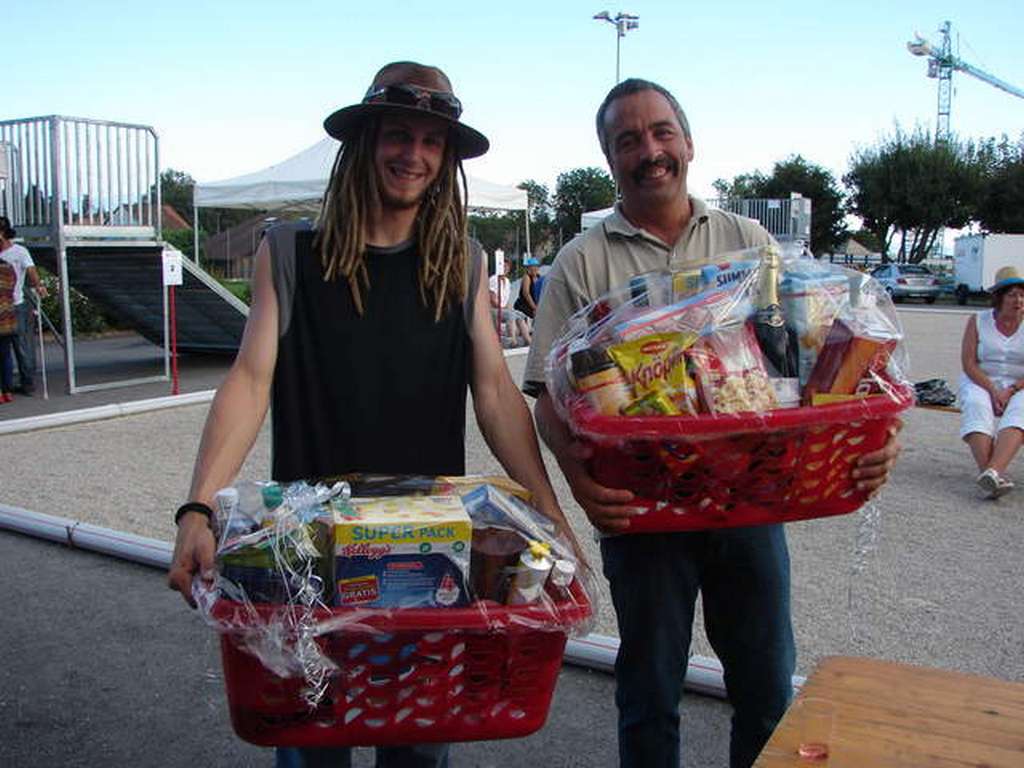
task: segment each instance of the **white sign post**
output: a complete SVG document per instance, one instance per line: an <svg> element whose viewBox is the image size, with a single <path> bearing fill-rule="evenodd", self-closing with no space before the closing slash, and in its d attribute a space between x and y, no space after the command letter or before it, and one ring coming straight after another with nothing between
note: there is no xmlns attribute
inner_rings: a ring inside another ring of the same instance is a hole
<svg viewBox="0 0 1024 768"><path fill-rule="evenodd" d="M504 313L504 305L506 298L504 294L503 285L505 258L503 249L496 249L494 254L496 279L498 299L499 304L497 314L497 327L500 343L503 332Z"/></svg>
<svg viewBox="0 0 1024 768"><path fill-rule="evenodd" d="M175 286L183 284L182 263L182 255L179 251L167 249L163 251L163 282L168 291L170 322L172 374L172 395L179 395L179 381L177 361L176 338L176 323Z"/></svg>
<svg viewBox="0 0 1024 768"><path fill-rule="evenodd" d="M163 284L169 287L183 284L182 267L182 255L179 251L169 250L164 250L162 255L163 261Z"/></svg>

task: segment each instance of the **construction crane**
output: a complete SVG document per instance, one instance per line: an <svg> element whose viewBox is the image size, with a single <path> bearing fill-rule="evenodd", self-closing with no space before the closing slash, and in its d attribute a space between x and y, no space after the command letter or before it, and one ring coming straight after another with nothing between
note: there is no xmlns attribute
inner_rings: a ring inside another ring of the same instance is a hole
<svg viewBox="0 0 1024 768"><path fill-rule="evenodd" d="M938 49L915 32L915 40L906 44L909 51L914 56L928 56L928 77L938 79L938 112L936 128L936 142L948 141L950 131L951 83L953 70L963 72L1019 98L1024 98L1024 90L1011 85L1000 79L969 64L953 54L950 37L951 23L946 20L939 30L942 37Z"/></svg>

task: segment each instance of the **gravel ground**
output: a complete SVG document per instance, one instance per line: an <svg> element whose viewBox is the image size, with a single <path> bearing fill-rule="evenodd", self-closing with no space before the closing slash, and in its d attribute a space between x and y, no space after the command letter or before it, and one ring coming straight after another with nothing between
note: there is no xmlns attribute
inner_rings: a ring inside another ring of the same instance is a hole
<svg viewBox="0 0 1024 768"><path fill-rule="evenodd" d="M983 501L973 484L974 471L967 451L958 439L956 414L916 409L906 417L903 455L889 484L876 503L859 514L789 525L799 672L805 675L822 655L855 653L1024 681L1024 620L1018 589L1019 564L1024 560L1024 494L1013 494L997 502ZM185 494L207 405L178 408L68 427L0 436L6 463L0 503L67 517L165 540L173 538L171 513ZM920 310L904 307L899 310L907 334L912 380L943 376L955 389L961 335L966 316L962 311ZM595 565L600 560L583 513L575 504L550 455L545 456L560 499ZM467 424L469 472L499 472L470 416ZM269 468L269 433L264 428L241 476L262 479ZM615 635L614 618L605 592L596 631ZM514 377L519 381L526 357L517 354L508 358ZM694 653L713 655L702 635L695 639ZM112 401L127 399L123 389Z"/></svg>

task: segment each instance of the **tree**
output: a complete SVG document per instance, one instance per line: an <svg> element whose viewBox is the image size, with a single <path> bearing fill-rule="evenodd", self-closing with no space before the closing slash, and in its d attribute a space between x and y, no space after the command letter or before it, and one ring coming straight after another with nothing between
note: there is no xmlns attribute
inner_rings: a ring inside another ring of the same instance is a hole
<svg viewBox="0 0 1024 768"><path fill-rule="evenodd" d="M763 197L762 191L767 179L762 172L756 170L753 172L736 176L731 182L724 179L717 179L712 185L721 199L742 199Z"/></svg>
<svg viewBox="0 0 1024 768"><path fill-rule="evenodd" d="M1022 139L1014 145L1004 136L998 144L992 139L985 143L980 150L982 161L988 168L982 200L978 212L978 222L987 230L994 233L1024 233L1024 134Z"/></svg>
<svg viewBox="0 0 1024 768"><path fill-rule="evenodd" d="M551 216L551 208L550 195L547 186L531 179L527 179L518 184L517 188L527 192L531 215L532 220L540 223L545 220L549 220Z"/></svg>
<svg viewBox="0 0 1024 768"><path fill-rule="evenodd" d="M556 229L554 213L547 186L529 178L519 184L518 188L527 192L530 208L531 230L531 249L534 255L543 256L551 250L556 237Z"/></svg>
<svg viewBox="0 0 1024 768"><path fill-rule="evenodd" d="M712 184L720 196L727 199L759 198L778 199L788 199L794 192L812 200L811 232L810 249L815 253L833 253L844 241L848 234L845 219L844 196L831 172L820 166L809 162L799 155L795 155L775 164L771 175L765 175L759 170L737 176L730 182L720 179Z"/></svg>
<svg viewBox="0 0 1024 768"><path fill-rule="evenodd" d="M173 169L165 169L160 175L161 202L170 205L192 226L196 226L193 220L193 192L195 184L193 177L186 172ZM220 232L243 222L260 211L219 208L201 208L199 213L200 243L204 243L206 234Z"/></svg>
<svg viewBox="0 0 1024 768"><path fill-rule="evenodd" d="M984 163L975 147L952 138L935 144L928 133L918 128L913 134L906 134L897 127L893 135L882 139L879 144L857 152L851 159L849 171L843 180L851 191L851 208L883 245L883 258L888 260L898 235L897 261L916 263L926 258L943 228L962 228L974 218L984 187Z"/></svg>
<svg viewBox="0 0 1024 768"><path fill-rule="evenodd" d="M557 227L564 232L575 233L580 230L581 214L586 211L601 209L611 206L615 199L615 183L606 171L595 167L578 168L559 174L556 181L556 190L553 205L555 212Z"/></svg>
<svg viewBox="0 0 1024 768"><path fill-rule="evenodd" d="M163 203L171 205L190 225L194 226L193 215L193 190L196 182L188 173L168 168L161 172L160 179L161 199Z"/></svg>
<svg viewBox="0 0 1024 768"><path fill-rule="evenodd" d="M476 210L468 216L468 229L471 237L477 240L488 254L492 255L497 248L507 251L515 249L517 233L523 222L523 215L519 212L505 212L485 210Z"/></svg>

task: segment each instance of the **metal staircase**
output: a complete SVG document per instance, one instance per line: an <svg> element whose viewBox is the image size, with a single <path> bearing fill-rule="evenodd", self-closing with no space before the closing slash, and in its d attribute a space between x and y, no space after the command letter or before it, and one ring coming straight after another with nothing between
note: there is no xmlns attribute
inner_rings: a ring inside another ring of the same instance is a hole
<svg viewBox="0 0 1024 768"><path fill-rule="evenodd" d="M73 287L131 326L150 341L164 348L165 370L169 369L167 288L163 284L158 138L152 127L77 118L49 116L0 122L0 213L7 215L34 259L60 277L63 326L71 329L70 291ZM242 302L189 260L183 259L183 284L175 289L176 325L179 351L234 353L239 347L248 310ZM78 387L75 380L74 333L64 334L68 393L167 379L168 375Z"/></svg>
<svg viewBox="0 0 1024 768"><path fill-rule="evenodd" d="M68 270L72 285L107 312L131 327L153 344L163 347L165 336L165 293L162 284L162 247L132 248L69 247ZM177 348L181 352L235 353L239 347L248 311L247 306L189 260L184 259L183 284L176 289ZM53 251L38 250L33 258L52 272L57 270Z"/></svg>

